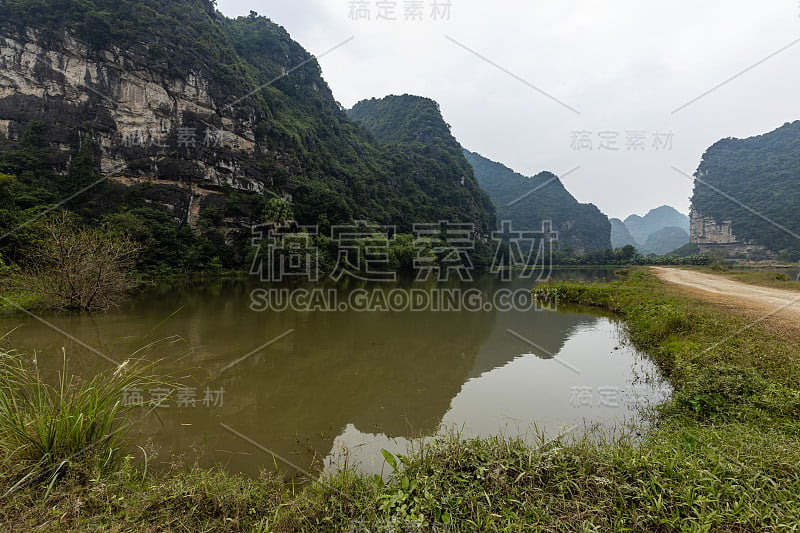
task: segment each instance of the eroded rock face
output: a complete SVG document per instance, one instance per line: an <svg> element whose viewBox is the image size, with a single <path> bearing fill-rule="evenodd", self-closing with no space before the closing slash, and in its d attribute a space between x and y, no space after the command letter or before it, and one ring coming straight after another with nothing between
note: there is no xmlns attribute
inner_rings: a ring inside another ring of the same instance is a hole
<svg viewBox="0 0 800 533"><path fill-rule="evenodd" d="M0 131L13 141L20 141L33 120L46 125L30 130L52 147L47 164L78 181L93 164L113 184L76 207L90 218L147 205L164 209L177 223L195 225L200 218L208 234L236 223L239 230L261 222L270 197L291 198L292 214L300 224L326 226L364 219L411 232L415 223L442 220L473 223L486 233L494 227L494 207L463 166L451 165L451 154L440 151L421 159L419 164L400 161L396 150L378 143L349 119L326 85L317 62L277 24L256 15L229 20L216 12L209 0L123 1L119 13L155 14L152 22L138 19L139 29L111 23L98 35L88 26L97 14L87 13L79 1L57 3L59 22L21 12L0 21ZM70 160L90 147L80 171L71 172ZM21 143L0 141L0 149L16 150ZM117 13L110 2L104 16L111 20ZM136 202L116 201L119 196L133 198ZM74 190L65 181L63 190Z"/></svg>
<svg viewBox="0 0 800 533"><path fill-rule="evenodd" d="M729 220L718 223L715 219L705 216L693 209L690 214L691 226L690 238L692 243L699 244L737 244L736 238L733 234L732 227L732 221Z"/></svg>
<svg viewBox="0 0 800 533"><path fill-rule="evenodd" d="M753 242L740 240L734 235L731 220L719 222L713 218L704 215L694 208L690 212L690 242L698 245L701 253L721 253L728 257L748 258L768 256L772 254L763 246L758 245Z"/></svg>
<svg viewBox="0 0 800 533"><path fill-rule="evenodd" d="M63 155L57 159L58 171L65 171L71 154L89 134L99 149L101 171L108 179L128 186L149 181L153 187L166 187L172 194L155 194L153 201L164 204L177 220L194 224L199 199L215 194L224 186L261 194L274 185L263 169L263 160L279 158L257 145L253 129L259 117L257 111L242 104L227 108L210 96L211 81L192 71L182 78L169 74L165 66L148 57L145 45L130 50L110 49L97 52L67 32L51 45L36 31L0 27L0 133L12 140L18 139L32 119L46 123L45 141Z"/></svg>

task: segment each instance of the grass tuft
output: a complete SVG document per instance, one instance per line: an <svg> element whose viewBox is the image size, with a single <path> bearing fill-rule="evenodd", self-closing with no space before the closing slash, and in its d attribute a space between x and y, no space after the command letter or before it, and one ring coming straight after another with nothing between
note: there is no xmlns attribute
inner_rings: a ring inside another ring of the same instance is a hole
<svg viewBox="0 0 800 533"><path fill-rule="evenodd" d="M114 466L124 443L129 425L128 419L132 406L124 406L122 400L125 389L152 383L154 378L149 374L150 363L128 361L114 370L99 373L89 380L84 381L70 373L65 354L63 364L53 384L47 382L41 374L35 360L27 360L15 352L0 352L0 452L14 468L3 475L8 479L16 479L5 494L12 492L23 486L46 480L48 489L74 465L90 470L94 468L106 470Z"/></svg>

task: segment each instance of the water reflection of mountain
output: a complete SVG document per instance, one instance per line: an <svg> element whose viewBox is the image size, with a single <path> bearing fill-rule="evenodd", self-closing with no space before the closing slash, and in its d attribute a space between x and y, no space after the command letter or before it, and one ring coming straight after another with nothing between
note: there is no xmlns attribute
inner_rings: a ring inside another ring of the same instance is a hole
<svg viewBox="0 0 800 533"><path fill-rule="evenodd" d="M224 404L219 408L198 407L160 409L159 418L149 417L141 427L141 437L152 436L164 451L186 452L198 445L212 453L203 462L223 461L231 470L254 473L275 463L260 450L221 428L220 423L227 424L265 448L305 468L313 459L329 455L335 438L349 425L364 433L410 438L433 434L466 380L505 364L524 352L543 353L505 332L512 329L555 355L574 329L593 320L592 316L542 312L413 312L259 313L248 310L250 286L236 283L215 286L154 290L118 313L101 316L56 316L47 321L118 361L145 343L173 335L181 336L192 349L187 355L180 344L163 347L158 353L172 370L182 374L191 368L200 399L204 388L224 389ZM2 323L7 330L21 322L25 325L13 333L11 343L27 352L38 351L41 364L56 369L60 363L60 347L65 345L76 372L84 375L110 365L38 321L13 319ZM220 369L292 329L291 333L219 375ZM481 280L477 285L488 294L500 287L526 288L530 282L503 284Z"/></svg>
<svg viewBox="0 0 800 533"><path fill-rule="evenodd" d="M213 416L205 409L187 409L162 413L167 426L158 439L166 448L181 449L199 435L206 435L212 450L259 452L232 434L219 430L221 421L278 454L306 467L311 457L302 450L313 450L322 458L330 453L334 439L349 423L364 433L380 433L393 437L412 437L434 433L472 368L477 353L490 334L494 324L494 313L479 312L369 313L348 312L326 313L246 313L240 313L234 324L221 317L217 329L223 328L232 339L248 338L248 344L237 351L221 350L218 357L205 363L211 369L211 389L225 388L225 406ZM215 339L199 334L210 330L205 310L193 318L184 318L184 329L192 329L198 337L189 337L212 352L220 348ZM291 329L295 330L279 341L214 378L215 372L236 358ZM253 471L252 456L217 454L217 458L226 457L231 469ZM149 430L159 431L154 423ZM189 307L183 315L193 313Z"/></svg>
<svg viewBox="0 0 800 533"><path fill-rule="evenodd" d="M534 312L525 313L511 312L501 312L496 314L496 324L490 336L477 355L474 366L469 375L471 379L489 371L504 366L522 354L532 353L543 359L548 359L557 356L572 333L580 327L596 323L598 319L595 315L541 310ZM520 336L532 342L528 345Z"/></svg>
<svg viewBox="0 0 800 533"><path fill-rule="evenodd" d="M488 371L504 366L522 354L533 353L544 360L557 356L573 332L581 326L593 324L597 321L597 316L589 313L563 312L534 306L535 312L496 312L496 324L488 340L480 349L469 377L474 378ZM585 269L581 270L556 270L551 273L554 279L566 278L581 281L591 281L605 279L610 275L608 271L600 269ZM490 286L492 292L501 289L526 292L538 282L535 278L523 279L517 278L509 282L501 282L494 277L482 280L483 284ZM531 342L527 343L521 337Z"/></svg>

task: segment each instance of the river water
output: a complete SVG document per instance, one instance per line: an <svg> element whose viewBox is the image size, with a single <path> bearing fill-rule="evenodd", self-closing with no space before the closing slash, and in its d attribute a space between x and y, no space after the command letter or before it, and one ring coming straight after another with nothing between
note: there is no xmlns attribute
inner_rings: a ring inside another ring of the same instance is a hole
<svg viewBox="0 0 800 533"><path fill-rule="evenodd" d="M58 315L1 319L0 333L9 332L4 342L28 355L35 355L41 368L58 369L65 349L73 373L86 376L136 354L159 361L159 371L170 372L180 389L130 390L122 401L162 402L156 411L138 409L133 443L157 448L155 466L176 460L251 474L277 468L289 475L356 463L363 472L386 473L381 448L402 454L412 443L456 429L467 436L516 435L531 441L582 431L590 425L608 432L638 417L642 407L663 400L669 392L652 364L626 344L620 325L613 317L582 308L543 309L531 303L528 291L535 280L503 282L487 277L469 283L368 285L363 283L330 287L269 287L241 281L151 287L119 310L105 315ZM566 279L604 279L607 271L556 271L553 276ZM304 290L303 299L291 297Z"/></svg>

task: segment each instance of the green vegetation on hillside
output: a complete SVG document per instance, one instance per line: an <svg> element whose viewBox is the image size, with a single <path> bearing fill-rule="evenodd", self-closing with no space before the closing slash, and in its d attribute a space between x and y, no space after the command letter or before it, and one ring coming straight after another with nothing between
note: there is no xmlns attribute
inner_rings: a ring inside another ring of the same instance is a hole
<svg viewBox="0 0 800 533"><path fill-rule="evenodd" d="M0 189L3 193L0 197L0 254L11 262L25 266L37 250L45 244L47 216L61 201L100 179L97 162L91 158L91 140L86 140L62 176L53 171L53 152L46 148L43 139L44 122L31 122L19 143L0 140ZM231 258L234 250L223 242L214 242L214 228L202 228L198 233L178 224L164 211L152 206L147 200L147 185L131 189L108 181L101 181L91 189L62 207L78 213L84 222L105 227L110 231L131 236L142 246L143 250L137 266L139 270L156 273L177 273L206 269L216 257Z"/></svg>
<svg viewBox="0 0 800 533"><path fill-rule="evenodd" d="M39 46L62 49L65 30L90 45L101 62L101 51L112 48L158 78L169 80L200 74L206 80L217 114L203 117L185 113L179 119L186 127L221 127L223 117L252 123L256 146L252 155L200 146L196 155L158 147L112 148L129 166L122 174L136 176L140 184L99 183L64 206L80 215L86 224L107 226L113 231L130 235L143 246L138 269L157 275L247 268L252 258L250 226L272 221L274 191L291 198L291 215L300 225L319 225L321 235L329 234L332 225L363 221L396 227L398 232L410 234L414 224L441 221L472 223L484 234L494 227L494 208L475 182L437 111L435 116L416 106L404 112L438 131L408 145L384 146L349 119L322 78L319 65L283 28L256 13L230 20L217 12L212 1L198 0L155 1L63 0L54 3L37 0L6 0L0 3L0 32L16 39L29 40L28 29L35 29ZM41 99L26 94L24 106L12 97L0 100L0 118L13 121L15 131L25 128L24 134L0 141L0 187L6 192L0 200L0 233L11 231L32 217L101 178L97 144L92 140L98 133L107 135L114 122L97 125L107 118L107 100L89 91L86 110L64 109L63 117L56 122ZM201 198L197 228L189 225L187 189L201 180L197 164L240 158L238 171L248 179L262 183L269 192L257 194L206 182L201 185L216 193ZM36 240L37 224L29 224L0 240L0 253L10 262L21 262ZM55 142L71 145L71 152L51 148ZM174 146L177 132L169 131L167 144ZM100 117L94 121L74 118L83 114Z"/></svg>
<svg viewBox="0 0 800 533"><path fill-rule="evenodd" d="M566 189L556 175L548 172L543 172L531 178L520 175L504 165L489 160L475 153L464 151L465 155L474 169L479 183L485 189L496 206L499 221L510 220L515 231L541 231L543 220L553 221L553 230L558 232L560 250L568 255L607 250L612 248L610 239L611 227L607 217L593 204L580 204Z"/></svg>
<svg viewBox="0 0 800 533"><path fill-rule="evenodd" d="M746 139L726 138L716 143L707 150L697 170L692 203L696 210L721 222L729 220L733 221L733 233L739 240L752 241L776 252L783 251L785 260L800 261L800 221L797 214L800 207L800 121L786 124L770 133Z"/></svg>
<svg viewBox="0 0 800 533"><path fill-rule="evenodd" d="M462 149L450 131L450 127L441 115L438 104L430 99L407 95L360 101L347 114L366 128L391 156L391 172L398 184L402 196L408 204L409 213L421 213L423 218L414 221L410 216L408 222L429 222L432 216L444 216L438 220L454 222L478 221L475 228L486 235L495 228L495 214L492 202L476 181L474 172L462 153ZM423 195L412 194L415 187L421 188ZM445 210L436 207L437 202L441 202Z"/></svg>

